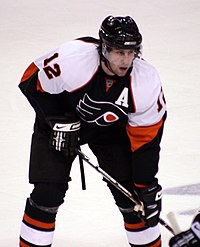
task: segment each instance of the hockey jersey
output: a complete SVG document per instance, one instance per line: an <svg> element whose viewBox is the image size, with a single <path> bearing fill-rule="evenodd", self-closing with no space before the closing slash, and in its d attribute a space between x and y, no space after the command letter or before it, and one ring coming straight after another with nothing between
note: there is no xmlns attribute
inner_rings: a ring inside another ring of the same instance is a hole
<svg viewBox="0 0 200 247"><path fill-rule="evenodd" d="M112 76L106 75L101 66L97 45L92 38L90 42L86 42L83 40L75 40L62 45L34 61L25 72L21 80L20 87L34 108L38 116L42 119L50 115L63 114L67 111L75 110L82 121L83 125L89 128L106 128L112 126L124 126L131 143L131 149L133 153L140 153L140 148L150 150L149 145L158 136L156 156L152 161L148 160L148 154L146 160L142 162L152 163L156 167L149 176L154 176L157 171L160 136L159 131L162 129L165 117L166 107L162 86L158 73L154 67L145 60L138 58L134 59L132 66L124 77ZM49 102L49 95L53 96ZM57 104L59 99L61 104ZM135 159L138 159L136 154ZM143 169L141 164L141 170Z"/></svg>

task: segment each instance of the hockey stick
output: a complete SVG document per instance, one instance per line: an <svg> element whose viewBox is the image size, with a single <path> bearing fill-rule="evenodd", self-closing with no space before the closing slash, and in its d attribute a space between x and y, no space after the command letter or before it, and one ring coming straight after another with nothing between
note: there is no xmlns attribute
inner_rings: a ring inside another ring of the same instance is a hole
<svg viewBox="0 0 200 247"><path fill-rule="evenodd" d="M85 174L84 171L83 160L81 156L79 156L79 160L80 168L81 177L82 189L85 190L86 190Z"/></svg>
<svg viewBox="0 0 200 247"><path fill-rule="evenodd" d="M77 154L87 163L97 171L109 182L113 185L121 192L126 196L133 202L137 205L134 206L134 211L139 218L144 221L144 212L142 204L141 205L140 201L133 197L133 195L125 188L118 182L113 178L97 165L95 165L92 163L90 161L89 157L86 156L82 151L78 150L77 149ZM175 235L175 233L174 231L163 219L159 218L159 223L163 226L174 235Z"/></svg>
<svg viewBox="0 0 200 247"><path fill-rule="evenodd" d="M170 212L167 214L167 218L169 222L173 227L175 234L179 234L181 231L180 227L176 219L176 217L174 213L173 212Z"/></svg>

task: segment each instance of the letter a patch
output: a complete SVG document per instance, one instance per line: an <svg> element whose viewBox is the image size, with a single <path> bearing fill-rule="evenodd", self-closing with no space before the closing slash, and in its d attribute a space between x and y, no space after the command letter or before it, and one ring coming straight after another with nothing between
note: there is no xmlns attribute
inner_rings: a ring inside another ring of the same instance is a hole
<svg viewBox="0 0 200 247"><path fill-rule="evenodd" d="M118 98L115 102L115 104L120 105L118 106L122 106L128 108L128 89L129 88L125 87Z"/></svg>

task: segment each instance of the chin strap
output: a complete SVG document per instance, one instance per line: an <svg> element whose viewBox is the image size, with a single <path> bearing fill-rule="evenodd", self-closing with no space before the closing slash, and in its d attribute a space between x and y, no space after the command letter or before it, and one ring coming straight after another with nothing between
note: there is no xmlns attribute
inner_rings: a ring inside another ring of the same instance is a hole
<svg viewBox="0 0 200 247"><path fill-rule="evenodd" d="M113 70L112 69L110 65L110 63L104 56L102 60L103 61L107 69L116 76L117 76Z"/></svg>

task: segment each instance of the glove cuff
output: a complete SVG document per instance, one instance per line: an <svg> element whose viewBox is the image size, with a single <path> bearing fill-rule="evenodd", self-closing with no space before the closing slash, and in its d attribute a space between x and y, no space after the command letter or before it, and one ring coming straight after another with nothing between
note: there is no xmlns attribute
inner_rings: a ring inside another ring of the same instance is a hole
<svg viewBox="0 0 200 247"><path fill-rule="evenodd" d="M138 193L139 197L143 202L147 202L158 201L162 199L162 189L161 185L158 184L158 180L156 179L152 184L145 188L141 189L140 188Z"/></svg>
<svg viewBox="0 0 200 247"><path fill-rule="evenodd" d="M80 125L81 127L80 121L79 121L72 123L59 123L59 119L58 122L54 124L53 129L54 131L67 132L77 131L80 130Z"/></svg>

